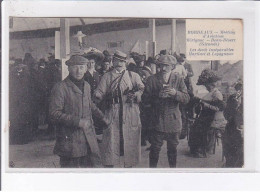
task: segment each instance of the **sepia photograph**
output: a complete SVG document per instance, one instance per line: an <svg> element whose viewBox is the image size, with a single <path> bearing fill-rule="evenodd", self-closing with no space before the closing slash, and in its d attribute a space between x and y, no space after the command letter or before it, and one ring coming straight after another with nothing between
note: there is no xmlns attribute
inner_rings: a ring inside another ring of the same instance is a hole
<svg viewBox="0 0 260 194"><path fill-rule="evenodd" d="M230 168L244 168L243 58L243 19L194 19L160 18L59 17L9 17L9 99L8 164L10 169L33 168Z"/></svg>

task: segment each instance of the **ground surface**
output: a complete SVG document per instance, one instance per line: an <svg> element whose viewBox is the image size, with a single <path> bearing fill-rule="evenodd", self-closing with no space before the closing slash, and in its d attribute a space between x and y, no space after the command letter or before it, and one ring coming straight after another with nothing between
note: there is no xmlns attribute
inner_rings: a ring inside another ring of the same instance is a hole
<svg viewBox="0 0 260 194"><path fill-rule="evenodd" d="M53 154L53 149L55 141L53 140L36 140L28 144L22 145L10 145L10 153L9 157L12 164L16 168L59 168L59 157L54 155ZM222 157L222 151L221 144L216 146L216 155L211 155L207 158L194 158L189 155L189 149L187 143L187 139L184 140L180 140L180 143L178 147L178 151L177 168L219 168L223 166ZM163 168L168 168L167 152L166 147L166 141L162 148L158 165L158 167ZM149 168L149 161L148 157L150 152L145 149L149 147L149 143L146 147L142 147L142 159L140 163L137 167L142 168ZM123 166L123 164L119 164L121 165L117 167Z"/></svg>

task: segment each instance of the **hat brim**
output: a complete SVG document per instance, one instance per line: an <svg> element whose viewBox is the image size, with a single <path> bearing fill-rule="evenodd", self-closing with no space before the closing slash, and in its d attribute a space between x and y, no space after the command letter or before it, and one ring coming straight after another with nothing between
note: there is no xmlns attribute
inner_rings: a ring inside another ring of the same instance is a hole
<svg viewBox="0 0 260 194"><path fill-rule="evenodd" d="M156 62L155 60L155 64L158 65L176 65L172 63L161 62L157 60Z"/></svg>
<svg viewBox="0 0 260 194"><path fill-rule="evenodd" d="M114 55L113 58L114 60L114 58L121 61L127 62L127 59L121 58Z"/></svg>

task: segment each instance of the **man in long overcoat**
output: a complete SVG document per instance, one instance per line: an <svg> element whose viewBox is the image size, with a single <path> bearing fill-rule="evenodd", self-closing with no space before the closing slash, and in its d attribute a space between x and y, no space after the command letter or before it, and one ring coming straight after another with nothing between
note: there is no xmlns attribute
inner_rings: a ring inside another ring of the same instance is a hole
<svg viewBox="0 0 260 194"><path fill-rule="evenodd" d="M107 123L102 112L91 102L91 90L89 84L84 80L84 76L86 69L87 59L78 55L73 55L66 63L68 66L69 76L62 81L56 84L52 90L51 95L51 99L49 112L51 120L57 125L56 136L56 142L54 150L54 154L57 154L60 158L60 163L61 167L101 167L101 159L98 145L95 132L93 125L92 114L96 115L100 119L105 123Z"/></svg>
<svg viewBox="0 0 260 194"><path fill-rule="evenodd" d="M105 116L107 119L109 124L108 128L103 131L103 141L102 139L103 149L102 160L104 165L107 167L112 167L115 165L120 163L120 156L124 156L124 167L132 167L138 164L141 154L141 127L139 105L137 104L141 101L141 97L144 87L144 86L139 75L133 72L128 72L125 68L127 57L125 53L118 51L117 50L113 56L113 61L114 69L103 76L94 94L96 98L100 100L105 99L107 106L105 112Z"/></svg>
<svg viewBox="0 0 260 194"><path fill-rule="evenodd" d="M151 119L152 133L150 138L151 146L149 157L149 164L151 168L157 167L159 156L160 151L163 144L163 140L167 140L167 153L169 165L171 167L176 167L177 151L177 146L179 142L179 136L182 126L181 113L179 109L179 103L188 103L189 99L186 86L182 77L175 73L171 71L176 63L176 59L170 55L163 55L159 57L158 62L160 66L160 72L154 75L150 76L147 80L144 93L142 99L143 99L143 103L151 106L151 117L154 119Z"/></svg>

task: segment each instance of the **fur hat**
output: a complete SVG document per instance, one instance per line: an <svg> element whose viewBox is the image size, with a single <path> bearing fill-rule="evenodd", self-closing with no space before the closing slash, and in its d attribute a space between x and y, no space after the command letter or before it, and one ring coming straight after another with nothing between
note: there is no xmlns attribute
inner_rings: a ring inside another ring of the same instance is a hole
<svg viewBox="0 0 260 194"><path fill-rule="evenodd" d="M102 52L94 48L89 49L91 50L85 51L83 52L85 52L83 56L89 60L93 59L97 62L102 62L105 56L104 55Z"/></svg>
<svg viewBox="0 0 260 194"><path fill-rule="evenodd" d="M222 78L218 76L216 71L214 71L210 69L204 69L201 73L201 74L198 79L197 85L203 85L211 83L214 83L221 79Z"/></svg>

